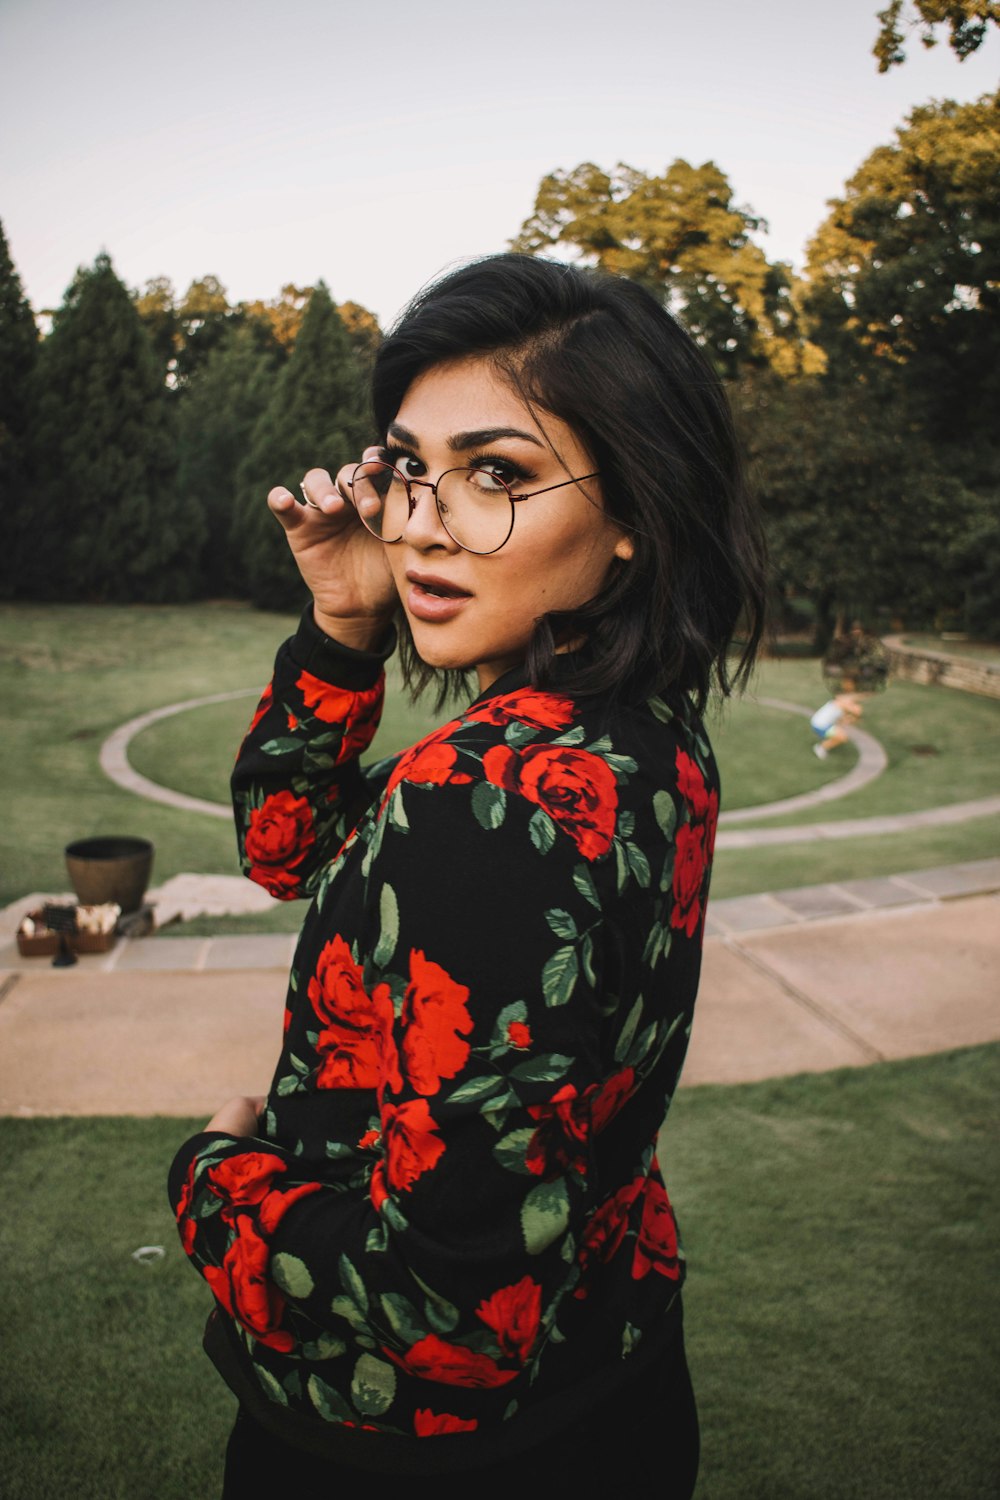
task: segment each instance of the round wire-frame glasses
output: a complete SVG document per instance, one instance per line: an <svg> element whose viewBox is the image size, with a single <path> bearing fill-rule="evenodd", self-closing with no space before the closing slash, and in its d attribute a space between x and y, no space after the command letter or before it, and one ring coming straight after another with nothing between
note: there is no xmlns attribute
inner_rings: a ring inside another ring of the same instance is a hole
<svg viewBox="0 0 1000 1500"><path fill-rule="evenodd" d="M366 460L356 466L348 483L358 516L369 532L390 546L402 540L405 527L416 506L415 487L430 489L444 530L459 547L476 555L491 555L504 546L513 531L516 503L573 484L600 477L597 472L569 479L528 493L513 493L510 486L489 468L460 467L445 471L435 480L409 478L391 464L381 460ZM400 505L387 532L385 526L392 491L400 486L406 498L405 512Z"/></svg>

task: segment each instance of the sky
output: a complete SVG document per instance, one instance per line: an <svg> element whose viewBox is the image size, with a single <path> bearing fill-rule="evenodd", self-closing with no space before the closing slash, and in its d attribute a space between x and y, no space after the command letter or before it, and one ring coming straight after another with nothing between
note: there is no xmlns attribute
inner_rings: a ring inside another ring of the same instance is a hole
<svg viewBox="0 0 1000 1500"><path fill-rule="evenodd" d="M728 175L737 203L753 208L770 226L759 239L769 257L802 266L806 244L848 178L875 146L889 142L911 108L935 98L974 99L1000 83L1000 32L963 64L943 42L928 53L914 36L904 65L880 76L871 53L881 0L571 0L507 0L489 7L472 0L170 0L0 0L0 218L26 293L36 311L58 305L77 267L105 250L130 288L166 275L181 294L193 278L215 274L234 300L277 297L282 285L326 282L336 300L363 303L387 326L414 291L445 267L504 248L530 213L543 175L590 160L608 169L620 160L654 174L680 156L697 165L711 159Z"/></svg>

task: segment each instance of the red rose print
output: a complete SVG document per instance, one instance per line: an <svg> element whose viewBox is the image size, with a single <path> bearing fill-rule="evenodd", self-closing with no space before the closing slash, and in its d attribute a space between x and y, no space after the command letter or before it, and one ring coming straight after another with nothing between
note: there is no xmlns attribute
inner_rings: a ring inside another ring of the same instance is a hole
<svg viewBox="0 0 1000 1500"><path fill-rule="evenodd" d="M680 1270L676 1224L665 1186L659 1180L648 1178L644 1188L642 1218L631 1272L633 1279L643 1279L651 1270L671 1280L679 1280Z"/></svg>
<svg viewBox="0 0 1000 1500"><path fill-rule="evenodd" d="M245 839L245 853L250 866L249 877L277 897L290 897L297 889L300 880L295 868L305 857L315 840L311 811L307 800L285 790L268 796L261 807L252 810Z"/></svg>
<svg viewBox="0 0 1000 1500"><path fill-rule="evenodd" d="M283 1219L293 1205L304 1197L323 1190L323 1184L319 1182L306 1182L293 1187L271 1192L262 1200L253 1217L260 1232L267 1238L272 1237Z"/></svg>
<svg viewBox="0 0 1000 1500"><path fill-rule="evenodd" d="M608 1079L595 1093L591 1101L593 1128L595 1133L601 1132L618 1112L634 1090L635 1075L633 1068L627 1068Z"/></svg>
<svg viewBox="0 0 1000 1500"><path fill-rule="evenodd" d="M428 1409L416 1409L414 1415L414 1429L417 1437L424 1437L477 1430L478 1424L477 1419L466 1420L449 1413L436 1413Z"/></svg>
<svg viewBox="0 0 1000 1500"><path fill-rule="evenodd" d="M293 714L288 714L287 721L287 727L290 732L294 732L299 727L299 719Z"/></svg>
<svg viewBox="0 0 1000 1500"><path fill-rule="evenodd" d="M413 1184L424 1172L432 1170L444 1153L445 1147L437 1133L437 1127L425 1099L421 1098L395 1106L388 1104L383 1105L383 1130L386 1148L385 1174L390 1187L395 1190L409 1190Z"/></svg>
<svg viewBox="0 0 1000 1500"><path fill-rule="evenodd" d="M548 745L536 745L516 752L505 746L493 746L483 756L483 769L489 781L508 790L517 792L543 809L573 841L584 858L593 860L608 852L614 832L617 803L617 787L614 774L609 765L597 755L584 750Z"/></svg>
<svg viewBox="0 0 1000 1500"><path fill-rule="evenodd" d="M608 1262L619 1249L628 1227L628 1216L642 1186L642 1179L637 1179L621 1188L592 1215L583 1232L578 1259L581 1269L581 1282L573 1294L578 1298L586 1297L588 1290L585 1277L595 1264Z"/></svg>
<svg viewBox="0 0 1000 1500"><path fill-rule="evenodd" d="M674 904L669 925L673 928L682 929L689 938L693 936L700 923L702 912L701 892L706 869L706 856L704 844L705 831L703 823L682 824L677 830L673 882Z"/></svg>
<svg viewBox="0 0 1000 1500"><path fill-rule="evenodd" d="M195 1171L197 1164L196 1158L190 1164L175 1214L184 1251L188 1256L192 1254L197 1231L196 1221L188 1216L193 1196Z"/></svg>
<svg viewBox="0 0 1000 1500"><path fill-rule="evenodd" d="M678 750L676 757L677 783L680 794L690 806L692 819L703 820L708 812L709 798L701 770L693 759L682 750Z"/></svg>
<svg viewBox="0 0 1000 1500"><path fill-rule="evenodd" d="M370 997L362 984L362 969L354 960L345 939L338 935L321 950L314 976L308 981L307 994L319 1019L327 1023L319 1032L316 1049L321 1061L316 1080L318 1088L378 1088L386 1069L396 1078L392 1036L393 1012L387 985L379 985Z"/></svg>
<svg viewBox="0 0 1000 1500"><path fill-rule="evenodd" d="M407 1372L415 1376L448 1385L484 1388L500 1386L516 1378L518 1371L502 1371L491 1357L460 1346L450 1344L433 1333L416 1342L405 1355L383 1348L386 1355Z"/></svg>
<svg viewBox="0 0 1000 1500"><path fill-rule="evenodd" d="M586 1096L580 1096L573 1085L564 1085L548 1103L527 1106L529 1115L539 1123L528 1144L525 1163L530 1172L549 1181L567 1171L574 1171L582 1176L586 1174L588 1162L585 1146L590 1128L590 1106Z"/></svg>
<svg viewBox="0 0 1000 1500"><path fill-rule="evenodd" d="M273 705L273 686L271 682L265 687L244 738L244 742L254 731Z"/></svg>
<svg viewBox="0 0 1000 1500"><path fill-rule="evenodd" d="M574 716L574 703L571 699L530 689L522 689L509 693L500 695L472 707L466 715L466 719L496 725L503 725L516 721L535 728L563 729L569 726Z"/></svg>
<svg viewBox="0 0 1000 1500"><path fill-rule="evenodd" d="M279 1328L285 1304L282 1294L267 1277L269 1250L267 1243L258 1233L250 1217L242 1214L235 1223L235 1237L226 1254L221 1268L209 1266L204 1271L205 1278L218 1301L252 1336L269 1347L286 1353L294 1347L293 1336Z"/></svg>
<svg viewBox="0 0 1000 1500"><path fill-rule="evenodd" d="M242 1207L259 1204L272 1189L276 1177L287 1170L286 1163L274 1153L246 1152L231 1156L211 1167L207 1174L207 1185L215 1195L231 1206Z"/></svg>
<svg viewBox="0 0 1000 1500"><path fill-rule="evenodd" d="M460 1038L472 1031L473 1025L467 1006L470 990L452 979L442 967L426 958L423 952L414 949L410 955L410 982L406 989L403 1012L404 1028L402 1047L403 1066L411 1084L418 1093L431 1096L439 1091L442 1078L453 1078L464 1065L469 1053L469 1044Z"/></svg>
<svg viewBox="0 0 1000 1500"><path fill-rule="evenodd" d="M476 1311L479 1318L497 1333L501 1352L504 1356L517 1359L521 1364L525 1362L538 1335L541 1316L541 1286L526 1275L518 1283L498 1290L480 1304Z"/></svg>
<svg viewBox="0 0 1000 1500"><path fill-rule="evenodd" d="M519 1022L511 1022L507 1028L506 1039L511 1046L520 1049L525 1049L531 1046L532 1040L530 1028L526 1024Z"/></svg>
<svg viewBox="0 0 1000 1500"><path fill-rule="evenodd" d="M302 691L305 705L313 710L316 718L325 723L342 725L343 737L335 760L339 764L365 749L372 739L380 721L383 697L383 684L381 680L371 689L349 690L326 683L304 670L295 685Z"/></svg>
<svg viewBox="0 0 1000 1500"><path fill-rule="evenodd" d="M453 745L446 743L455 726L449 723L434 731L401 755L390 775L386 786L385 799L389 797L400 782L405 781L422 784L443 785L450 782L457 784L470 782L472 778L467 774L454 772L458 752Z"/></svg>

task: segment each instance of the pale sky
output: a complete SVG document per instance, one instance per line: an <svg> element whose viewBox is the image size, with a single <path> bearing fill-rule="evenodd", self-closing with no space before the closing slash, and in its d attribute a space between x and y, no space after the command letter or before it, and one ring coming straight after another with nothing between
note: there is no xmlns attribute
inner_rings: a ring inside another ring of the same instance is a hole
<svg viewBox="0 0 1000 1500"><path fill-rule="evenodd" d="M909 109L933 98L974 99L1000 82L1000 33L994 31L978 54L961 64L943 42L927 53L914 37L906 64L881 77L870 53L880 0L508 0L490 7L468 0L138 0L0 0L0 219L33 308L57 306L76 268L105 248L129 287L165 274L181 293L193 278L214 273L234 300L276 297L282 284L327 282L335 299L360 301L387 324L415 290L446 265L502 248L530 213L541 176L589 160L609 169L619 160L655 173L679 156L697 164L712 158L728 176L736 198L770 222L761 243L770 257L801 265L806 243L852 172L877 144L888 143Z"/></svg>

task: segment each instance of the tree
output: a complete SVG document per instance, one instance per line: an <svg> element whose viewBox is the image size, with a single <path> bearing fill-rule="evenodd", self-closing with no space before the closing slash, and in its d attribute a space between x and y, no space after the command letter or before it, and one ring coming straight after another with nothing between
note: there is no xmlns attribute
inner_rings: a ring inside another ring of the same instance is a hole
<svg viewBox="0 0 1000 1500"><path fill-rule="evenodd" d="M246 321L232 323L195 377L189 381L178 403L178 487L199 509L206 527L200 589L211 595L241 591L244 585L230 551L230 534L237 505L239 469L250 448L253 432L268 403L283 357L278 347L262 348L259 330Z"/></svg>
<svg viewBox="0 0 1000 1500"><path fill-rule="evenodd" d="M742 387L741 424L765 515L774 581L779 597L808 598L815 608L817 649L825 649L837 625L859 616L867 622L899 616L927 624L943 611L966 614L973 603L984 620L991 610L986 576L969 583L967 538L975 534L988 557L997 553L996 526L990 527L990 506L966 485L916 429L900 424L898 410L874 402L863 385L837 385L825 379L788 383L764 373Z"/></svg>
<svg viewBox="0 0 1000 1500"><path fill-rule="evenodd" d="M174 491L174 429L159 362L133 303L106 254L100 254L92 269L79 270L40 350L33 386L36 404L34 443L39 509L26 580L34 597L156 601L187 597L193 589L202 534L200 518L192 503Z"/></svg>
<svg viewBox="0 0 1000 1500"><path fill-rule="evenodd" d="M38 350L38 333L33 315L12 260L3 230L0 225L0 545L5 562L2 572L4 593L8 596L17 593L21 574L21 546L29 528L33 501L29 465L29 430L31 418L30 387Z"/></svg>
<svg viewBox="0 0 1000 1500"><path fill-rule="evenodd" d="M537 254L565 244L577 251L582 261L641 282L657 295L709 352L723 375L732 376L744 366L769 364L788 375L821 370L823 356L800 335L794 279L788 266L770 263L750 234L767 226L748 208L735 206L728 179L712 161L697 167L676 159L661 176L650 176L623 163L609 173L591 163L547 175L540 184L533 213L511 245L516 250Z"/></svg>
<svg viewBox="0 0 1000 1500"><path fill-rule="evenodd" d="M286 608L305 602L305 591L277 525L265 503L266 494L275 484L283 484L296 493L305 469L321 461L333 469L359 453L372 434L365 383L345 326L322 282L311 296L292 354L274 380L268 405L255 427L249 452L240 469L231 546L254 604L267 608Z"/></svg>
<svg viewBox="0 0 1000 1500"><path fill-rule="evenodd" d="M906 19L905 26L912 32L920 27L920 39L925 49L937 45L936 27L947 24L949 31L948 44L961 61L977 50L984 40L989 23L1000 24L1000 5L993 0L912 0L911 8L917 15ZM904 0L889 0L887 7L878 13L880 29L872 51L879 63L878 72L883 73L905 61L903 19Z"/></svg>
<svg viewBox="0 0 1000 1500"><path fill-rule="evenodd" d="M943 441L975 441L994 426L1000 397L1000 222L996 211L1000 142L1000 93L963 105L948 101L916 108L898 131L895 145L877 147L856 172L808 247L806 308L811 317L813 335L844 374L891 387Z"/></svg>

